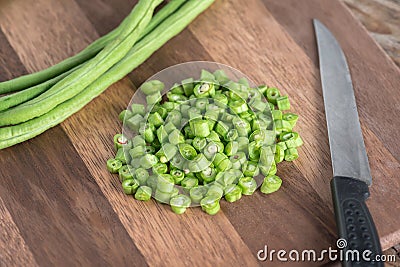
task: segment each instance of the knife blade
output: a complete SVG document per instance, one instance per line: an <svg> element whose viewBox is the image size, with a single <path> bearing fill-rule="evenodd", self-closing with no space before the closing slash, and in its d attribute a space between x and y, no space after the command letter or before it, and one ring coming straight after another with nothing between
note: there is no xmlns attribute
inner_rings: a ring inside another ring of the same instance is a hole
<svg viewBox="0 0 400 267"><path fill-rule="evenodd" d="M331 32L320 22L320 21L313 19L319 56L319 64L330 148L333 172L333 178L331 182L331 188L334 205L336 221L340 238L345 240L346 246L342 248L346 255L349 250L356 250L360 255L365 251L371 251L372 258L382 254L379 238L372 218L365 202L369 196L368 186L372 184L372 179L367 155L361 130L353 87L350 73L346 58L338 42ZM383 266L383 262L375 262L359 257L357 261L346 258L342 259L342 266Z"/></svg>
<svg viewBox="0 0 400 267"><path fill-rule="evenodd" d="M333 176L339 176L352 177L363 181L370 185L372 182L369 165L361 130L350 73L344 54L335 38L323 24L316 20L314 22L319 52L320 70L328 131L328 133L333 171Z"/></svg>

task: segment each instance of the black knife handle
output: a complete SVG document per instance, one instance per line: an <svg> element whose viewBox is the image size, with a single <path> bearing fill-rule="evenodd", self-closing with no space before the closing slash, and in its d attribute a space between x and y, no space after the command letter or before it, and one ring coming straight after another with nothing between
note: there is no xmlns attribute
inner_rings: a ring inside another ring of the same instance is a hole
<svg viewBox="0 0 400 267"><path fill-rule="evenodd" d="M335 213L336 221L340 238L346 240L340 244L337 243L338 247L342 249L343 256L342 261L342 266L346 267L359 266L367 267L372 266L384 266L383 262L374 260L376 255L382 256L382 252L378 234L372 218L365 202L369 196L369 190L367 184L359 180L346 177L334 177L331 182L331 187ZM350 250L357 250L359 254L359 261L353 259L352 254ZM366 260L364 259L362 253L368 254ZM368 251L363 252L367 250L371 251L370 256ZM348 258L344 257L348 254ZM375 261L368 261L368 259Z"/></svg>

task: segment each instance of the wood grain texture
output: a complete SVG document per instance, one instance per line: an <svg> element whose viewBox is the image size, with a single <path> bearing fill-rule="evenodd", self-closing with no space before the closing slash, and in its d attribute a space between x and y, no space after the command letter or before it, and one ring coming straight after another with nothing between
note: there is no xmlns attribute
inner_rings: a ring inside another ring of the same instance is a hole
<svg viewBox="0 0 400 267"><path fill-rule="evenodd" d="M14 244L25 244L26 250L20 252L23 262L41 265L189 266L231 265L236 266L257 266L256 252L267 244L270 249L325 249L335 244L336 236L329 187L331 172L328 144L316 53L311 18L318 17L332 29L343 46L351 68L363 132L371 164L374 185L371 189L372 196L368 203L377 225L383 247L387 248L400 241L400 214L393 212L400 209L398 198L400 182L397 178L400 167L399 142L396 138L400 95L395 91L399 84L399 72L395 66L351 15L344 5L337 1L296 0L248 0L244 6L240 1L218 0L213 6L193 22L189 27L159 50L126 78L115 84L81 111L53 129L32 140L0 152L0 170L0 223L12 223ZM292 97L292 110L302 116L297 128L305 140L300 159L294 163L283 163L278 173L285 180L281 191L267 196L258 192L233 204L222 202L222 212L215 216L208 216L199 209L191 209L181 217L173 214L168 206L152 201L145 203L136 201L122 193L118 177L109 174L104 166L106 159L113 156L112 136L122 129L117 119L118 114L127 104L135 89L151 75L171 65L192 60L209 60L229 64L247 74L256 82L277 86ZM45 68L77 52L96 37L107 32L117 25L131 9L133 2L125 0L64 0L41 0L30 9L21 9L23 0L0 2L0 69L0 80ZM316 266L326 262L303 263L293 265L304 266ZM44 7L48 14L40 14L40 6ZM11 245L7 250L8 256L13 249ZM387 102L384 106L375 102Z"/></svg>
<svg viewBox="0 0 400 267"><path fill-rule="evenodd" d="M360 116L368 125L397 160L400 160L400 145L393 145L393 140L397 140L397 131L400 124L400 117L394 115L388 118L388 114L397 114L400 110L400 94L396 93L400 85L400 70L393 62L372 39L340 1L320 0L307 0L308 6L296 0L285 0L279 1L263 0L264 4L271 12L275 18L306 53L314 63L318 67L318 59L315 39L311 18L317 18L329 27L341 45L346 55L352 77L355 92L357 99L357 105ZM291 13L290 10L297 10Z"/></svg>
<svg viewBox="0 0 400 267"><path fill-rule="evenodd" d="M22 75L27 74L27 71L19 59L17 55L13 49L10 45L5 35L0 31L0 77L1 81L8 80Z"/></svg>
<svg viewBox="0 0 400 267"><path fill-rule="evenodd" d="M2 200L0 198L0 228L2 232L0 236L0 266L31 266L33 267L38 266L30 250L27 246L12 218L11 214L5 206Z"/></svg>
<svg viewBox="0 0 400 267"><path fill-rule="evenodd" d="M344 3L349 7L352 12L365 27L372 36L399 67L400 67L400 29L399 25L400 21L400 1L392 0L344 0Z"/></svg>
<svg viewBox="0 0 400 267"><path fill-rule="evenodd" d="M320 82L318 76L318 71L313 65L311 61L276 22L270 13L261 6L258 1L248 1L253 9L241 9L241 13L234 13L239 7L228 1L217 3L206 15L217 18L214 22L221 26L216 29L216 42L206 43L206 35L213 27L212 23L207 24L206 16L192 24L189 28L193 27L196 35L216 61L225 62L235 67L243 69L252 69L253 79L259 82L264 81L271 85L280 87L291 96L297 98L292 105L294 112L299 113L303 119L307 117L307 121L301 121L298 127L299 131L307 142L301 151L306 155L294 163L299 169L300 173L304 175L317 194L321 197L322 202L314 202L313 208L318 203L324 203L321 208L330 206L330 196L328 184L332 173L329 161L329 153L323 108ZM387 150L380 145L366 146L371 159L380 158L391 161L393 168L382 168L371 160L372 174L375 179L375 186L371 188L374 201L369 202L372 212L378 219L382 213L390 213L391 207L385 208L383 204L388 198L395 200L398 195L399 182L395 174L400 169L400 165ZM389 227L384 221L376 222L382 236L388 235L391 240L392 231L387 229L397 226L398 217L397 217L392 219ZM256 31L260 36L268 36L268 50L257 42L250 42ZM225 20L232 17L240 17L242 22L247 17L245 24L237 23L233 30ZM240 54L240 48L246 46L250 48L244 53ZM218 51L228 51L238 56L233 57L227 53L218 53ZM275 66L266 70L260 67L255 68L251 66ZM233 31L241 31L241 36L234 36ZM390 175L382 175L382 171L391 171ZM399 232L395 232L393 238L398 239ZM217 12L223 12L228 16L223 16ZM388 247L389 243L385 242L383 247ZM366 127L362 128L366 137ZM360 123L364 126L362 118ZM317 136L325 138L315 138ZM385 192L384 196L381 192Z"/></svg>
<svg viewBox="0 0 400 267"><path fill-rule="evenodd" d="M222 265L222 264L256 266L257 262L254 256L242 240L229 221L222 213L212 218L206 216L198 209L191 210L185 214L183 219L171 212L169 207L153 201L152 205L135 201L130 197L122 194L119 179L115 176L110 175L104 167L104 161L113 155L113 149L109 142L115 133L121 131L122 125L115 119L118 115L119 111L126 107L134 90L134 86L125 80L113 87L80 112L81 116L71 118L63 123L63 127L74 143L77 150L95 177L99 177L97 182L113 206L121 221L125 226L133 240L144 240L153 242L137 242L138 246L150 265L155 266L165 265L170 266L178 266L199 265L198 259L203 258L202 264L209 265L213 264ZM168 43L166 49L179 47L182 40L190 40L187 35L187 30L178 37ZM95 149L88 149L88 142L79 138L82 133L87 137L91 148L95 144L103 144ZM94 114L109 114L107 121L94 119ZM175 55L171 57L163 57L170 65L179 58ZM105 123L110 127L94 130L98 125ZM201 53L201 47L194 46L192 52ZM97 28L102 28L102 22L93 25ZM205 257L204 251L210 251L210 257ZM182 251L190 251L190 255L182 255ZM115 188L119 189L120 194L115 194ZM167 249L155 249L155 243L158 247ZM108 105L111 102L119 105Z"/></svg>
<svg viewBox="0 0 400 267"><path fill-rule="evenodd" d="M0 165L8 167L0 169L1 182L0 189L0 194L14 222L20 230L21 235L32 252L37 263L41 266L83 266L94 265L98 266L115 264L121 266L125 266L136 262L145 265L145 261L117 217L75 150L70 141L60 127L55 127L44 134L45 138L40 138L27 142L15 148L0 151ZM39 150L47 153L38 154Z"/></svg>
<svg viewBox="0 0 400 267"><path fill-rule="evenodd" d="M82 13L78 5L72 1L58 1L39 0L31 3L27 9L25 1L18 0L4 3L0 7L0 28L7 37L9 42L14 49L18 51L18 56L28 71L33 72L60 61L65 58L65 54L72 55L87 46L89 42L99 35L92 30L90 23ZM55 45L61 42L66 44L62 47ZM17 21L21 23L14 23Z"/></svg>

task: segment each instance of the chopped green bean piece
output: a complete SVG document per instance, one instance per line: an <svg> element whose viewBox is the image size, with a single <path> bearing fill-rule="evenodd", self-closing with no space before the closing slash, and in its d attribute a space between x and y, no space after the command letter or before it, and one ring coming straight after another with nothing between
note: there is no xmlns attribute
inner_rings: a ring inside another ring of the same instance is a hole
<svg viewBox="0 0 400 267"><path fill-rule="evenodd" d="M169 122L163 125L165 130L167 133L168 134L170 134L173 130L177 129L175 125L171 122Z"/></svg>
<svg viewBox="0 0 400 267"><path fill-rule="evenodd" d="M225 141L230 142L228 141L233 141L237 139L239 137L238 132L236 129L230 129L226 134L226 136L224 138Z"/></svg>
<svg viewBox="0 0 400 267"><path fill-rule="evenodd" d="M197 153L194 147L188 144L183 143L178 145L179 151L183 158L189 160L193 160L197 155Z"/></svg>
<svg viewBox="0 0 400 267"><path fill-rule="evenodd" d="M290 103L288 97L289 96L281 96L277 98L276 97L276 102L279 110L286 110L290 109Z"/></svg>
<svg viewBox="0 0 400 267"><path fill-rule="evenodd" d="M133 175L131 169L132 167L128 165L124 165L119 169L118 174L119 172L119 177L121 182L125 180L133 179Z"/></svg>
<svg viewBox="0 0 400 267"><path fill-rule="evenodd" d="M209 129L207 120L206 120L197 119L192 121L192 125L193 125L192 129L193 133L195 136L204 138L208 136L210 133L210 129Z"/></svg>
<svg viewBox="0 0 400 267"><path fill-rule="evenodd" d="M296 123L298 120L298 115L293 113L285 113L284 115L283 113L282 119L287 121L291 124L292 128L296 125Z"/></svg>
<svg viewBox="0 0 400 267"><path fill-rule="evenodd" d="M214 195L208 195L200 201L200 205L201 205L203 211L204 211L210 215L215 215L220 209L220 203L219 205L220 198Z"/></svg>
<svg viewBox="0 0 400 267"><path fill-rule="evenodd" d="M168 115L169 111L170 110L166 110L168 109L166 108L161 104L162 105L158 105L155 109L156 112L160 114L163 119L164 121Z"/></svg>
<svg viewBox="0 0 400 267"><path fill-rule="evenodd" d="M208 83L208 82L206 83L202 83L195 86L193 91L195 96L198 98L202 98L207 97L211 95L215 94L215 85L212 83Z"/></svg>
<svg viewBox="0 0 400 267"><path fill-rule="evenodd" d="M120 134L116 134L113 139L114 139L114 146L116 151L120 148L124 147L129 149L132 145L132 142L127 138L124 135Z"/></svg>
<svg viewBox="0 0 400 267"><path fill-rule="evenodd" d="M146 114L144 105L140 104L133 103L132 105L131 103L131 108L130 108L133 114L134 115L138 114L144 117L145 115Z"/></svg>
<svg viewBox="0 0 400 267"><path fill-rule="evenodd" d="M255 88L262 94L265 95L268 88L266 85L260 85Z"/></svg>
<svg viewBox="0 0 400 267"><path fill-rule="evenodd" d="M283 147L279 145L276 145L275 151L274 158L275 163L279 163L283 161L285 152L284 153L285 149L281 148Z"/></svg>
<svg viewBox="0 0 400 267"><path fill-rule="evenodd" d="M206 196L210 196L212 195L218 197L219 199L222 198L222 197L224 193L224 186L219 183L213 183L209 185L207 191ZM223 176L223 174L220 174L220 176Z"/></svg>
<svg viewBox="0 0 400 267"><path fill-rule="evenodd" d="M118 117L121 122L123 122L128 119L132 117L134 114L129 110L123 110L119 115Z"/></svg>
<svg viewBox="0 0 400 267"><path fill-rule="evenodd" d="M146 95L152 95L158 93L159 93L163 90L165 86L161 81L155 80L144 82L140 88L141 91Z"/></svg>
<svg viewBox="0 0 400 267"><path fill-rule="evenodd" d="M174 94L184 95L183 94L185 93L183 87L180 85L176 83L175 83L170 91L171 92Z"/></svg>
<svg viewBox="0 0 400 267"><path fill-rule="evenodd" d="M179 169L184 169L185 166L184 166L187 161L187 159L183 158L180 153L176 153L176 154L170 161L171 165L176 168Z"/></svg>
<svg viewBox="0 0 400 267"><path fill-rule="evenodd" d="M218 173L215 179L215 181L224 187L230 184L233 184L235 181L237 177L237 175L234 171L234 170L231 169L225 172L222 172Z"/></svg>
<svg viewBox="0 0 400 267"><path fill-rule="evenodd" d="M258 141L252 141L248 146L248 155L250 160L258 160L260 156L260 145L256 142Z"/></svg>
<svg viewBox="0 0 400 267"><path fill-rule="evenodd" d="M125 126L130 130L134 132L138 132L141 123L145 121L144 120L143 116L139 114L136 114L129 118L125 118L124 123L123 121L124 125Z"/></svg>
<svg viewBox="0 0 400 267"><path fill-rule="evenodd" d="M196 108L203 112L205 112L206 109L209 103L209 102L207 98L200 98L196 100L195 104Z"/></svg>
<svg viewBox="0 0 400 267"><path fill-rule="evenodd" d="M221 121L218 121L215 127L215 132L218 134L223 138L225 138L229 130L229 126L225 123Z"/></svg>
<svg viewBox="0 0 400 267"><path fill-rule="evenodd" d="M159 174L157 177L157 190L167 193L171 193L174 187L174 180L171 174Z"/></svg>
<svg viewBox="0 0 400 267"><path fill-rule="evenodd" d="M130 165L133 167L131 168L139 168L140 166L140 158L132 158L131 163L130 161Z"/></svg>
<svg viewBox="0 0 400 267"><path fill-rule="evenodd" d="M114 159L109 159L106 164L107 166L108 171L111 173L118 173L119 170L122 166L122 162L118 160Z"/></svg>
<svg viewBox="0 0 400 267"><path fill-rule="evenodd" d="M204 186L197 186L190 189L190 197L193 203L200 203L201 199L205 196L207 192L207 188Z"/></svg>
<svg viewBox="0 0 400 267"><path fill-rule="evenodd" d="M184 172L178 169L174 169L170 171L170 173L173 179L175 184L179 184L184 178Z"/></svg>
<svg viewBox="0 0 400 267"><path fill-rule="evenodd" d="M304 144L301 138L298 133L294 132L284 132L280 134L279 139L284 142L287 148L296 148Z"/></svg>
<svg viewBox="0 0 400 267"><path fill-rule="evenodd" d="M216 94L213 98L215 105L219 106L217 107L225 108L227 106L228 102L228 98L224 95L219 93L220 94Z"/></svg>
<svg viewBox="0 0 400 267"><path fill-rule="evenodd" d="M168 143L163 143L161 148L156 154L157 157L159 158L160 162L165 163L171 160L176 154L178 150L178 149L175 145Z"/></svg>
<svg viewBox="0 0 400 267"><path fill-rule="evenodd" d="M143 134L144 138L147 143L152 143L155 139L155 135L152 128L155 127L151 124L148 124L148 123L143 126ZM139 133L141 130L142 129L139 129Z"/></svg>
<svg viewBox="0 0 400 267"><path fill-rule="evenodd" d="M225 147L225 153L227 156L231 156L237 152L238 150L239 145L237 141L230 141L230 143L229 141Z"/></svg>
<svg viewBox="0 0 400 267"><path fill-rule="evenodd" d="M201 69L201 73L200 80L202 81L209 82L213 82L215 79L214 75L211 73L203 69L202 71Z"/></svg>
<svg viewBox="0 0 400 267"><path fill-rule="evenodd" d="M270 175L266 177L265 176L263 183L262 183L260 191L265 194L269 194L274 192L278 190L281 186L282 182L281 178L275 175Z"/></svg>
<svg viewBox="0 0 400 267"><path fill-rule="evenodd" d="M228 82L229 80L228 76L227 76L223 70L216 70L213 74L215 78L218 82L220 84L224 84Z"/></svg>
<svg viewBox="0 0 400 267"><path fill-rule="evenodd" d="M204 181L202 182L211 182L215 180L216 174L217 174L215 169L209 166L209 167L206 168L199 173L200 178Z"/></svg>
<svg viewBox="0 0 400 267"><path fill-rule="evenodd" d="M189 190L194 187L198 186L198 179L197 179L193 177L185 177L181 182L181 186L184 187L184 188Z"/></svg>
<svg viewBox="0 0 400 267"><path fill-rule="evenodd" d="M207 141L214 141L219 142L220 140L219 136L215 131L211 131L209 135L206 137Z"/></svg>
<svg viewBox="0 0 400 267"><path fill-rule="evenodd" d="M262 146L260 150L260 155L259 164L263 166L267 166L267 167L271 165L274 161L274 147L268 146Z"/></svg>
<svg viewBox="0 0 400 267"><path fill-rule="evenodd" d="M171 192L163 192L161 191L157 188L155 191L154 197L158 202L162 203L166 203L168 204L171 198L172 189Z"/></svg>
<svg viewBox="0 0 400 267"><path fill-rule="evenodd" d="M133 138L132 139L132 146L133 148L137 146L145 146L146 144L145 140L141 137L143 136L137 135Z"/></svg>
<svg viewBox="0 0 400 267"><path fill-rule="evenodd" d="M161 125L157 130L156 132L157 138L158 139L160 143L165 143L168 138L168 134L163 125Z"/></svg>
<svg viewBox="0 0 400 267"><path fill-rule="evenodd" d="M275 175L277 171L277 166L275 162L273 162L270 167L268 174L269 175Z"/></svg>
<svg viewBox="0 0 400 267"><path fill-rule="evenodd" d="M149 176L149 174L147 170L143 168L136 168L135 171L134 170L136 180L138 181L140 185L146 185L146 182Z"/></svg>
<svg viewBox="0 0 400 267"><path fill-rule="evenodd" d="M158 158L154 155L150 154L145 154L147 155L142 156L140 160L140 163L142 167L146 169L150 169L153 166L158 162Z"/></svg>
<svg viewBox="0 0 400 267"><path fill-rule="evenodd" d="M255 179L251 177L243 177L239 179L238 187L239 186L242 190L242 194L247 195L252 195L256 189L257 188L257 184Z"/></svg>
<svg viewBox="0 0 400 267"><path fill-rule="evenodd" d="M173 197L172 197L170 201L171 208L174 213L179 214L183 214L186 210L191 204L191 200L188 196L181 194L178 195Z"/></svg>
<svg viewBox="0 0 400 267"><path fill-rule="evenodd" d="M183 95L179 94L175 94L171 92L168 92L167 95L168 100L172 102L181 103L187 101L187 97Z"/></svg>
<svg viewBox="0 0 400 267"><path fill-rule="evenodd" d="M153 173L156 174L166 174L168 170L167 164L159 162L160 163L155 164L152 168Z"/></svg>
<svg viewBox="0 0 400 267"><path fill-rule="evenodd" d="M241 152L248 153L249 139L248 139L246 135L246 137L242 136L238 137L236 141L238 142L238 151Z"/></svg>
<svg viewBox="0 0 400 267"><path fill-rule="evenodd" d="M229 184L231 185L227 185L224 190L225 194L224 195L225 200L229 202L234 202L238 200L242 197L242 191L241 187L238 186L234 184Z"/></svg>
<svg viewBox="0 0 400 267"><path fill-rule="evenodd" d="M236 114L239 114L247 111L248 110L248 106L246 102L244 100L240 99L241 100L232 101L229 105L230 109Z"/></svg>
<svg viewBox="0 0 400 267"><path fill-rule="evenodd" d="M194 81L193 78L190 78L183 80L181 83L184 90L186 96L189 96L193 94L194 85Z"/></svg>
<svg viewBox="0 0 400 267"><path fill-rule="evenodd" d="M289 148L285 150L285 154L284 159L287 161L292 161L298 158L298 152L296 148Z"/></svg>
<svg viewBox="0 0 400 267"><path fill-rule="evenodd" d="M265 95L267 98L268 102L269 102L275 105L277 104L277 101L276 101L279 96L280 98L280 93L278 89L273 87L266 89L266 95Z"/></svg>
<svg viewBox="0 0 400 267"><path fill-rule="evenodd" d="M151 114L150 114L148 118L148 122L156 127L156 128L163 125L164 121L160 114L156 112Z"/></svg>
<svg viewBox="0 0 400 267"><path fill-rule="evenodd" d="M177 129L176 129L172 131L168 136L169 143L174 144L172 145L177 145L185 142L185 139L182 133Z"/></svg>
<svg viewBox="0 0 400 267"><path fill-rule="evenodd" d="M245 120L238 117L235 117L233 120L233 124L238 133L239 136L242 137L247 137L251 130L250 123Z"/></svg>
<svg viewBox="0 0 400 267"><path fill-rule="evenodd" d="M205 138L195 137L192 142L192 146L198 151L202 151L207 144L207 140Z"/></svg>
<svg viewBox="0 0 400 267"><path fill-rule="evenodd" d="M134 194L140 185L138 181L135 179L127 179L129 180L124 180L122 183L122 187L125 194L130 195Z"/></svg>
<svg viewBox="0 0 400 267"><path fill-rule="evenodd" d="M123 165L130 161L130 157L128 151L128 149L121 148L120 147L117 151L115 158L117 160L121 161Z"/></svg>
<svg viewBox="0 0 400 267"><path fill-rule="evenodd" d="M247 161L246 156L244 152L237 152L230 157L230 161L232 162L232 169L241 169L243 163Z"/></svg>
<svg viewBox="0 0 400 267"><path fill-rule="evenodd" d="M148 106L153 106L153 105L158 103L161 102L162 98L162 96L160 92L159 92L149 95L146 96L146 102Z"/></svg>
<svg viewBox="0 0 400 267"><path fill-rule="evenodd" d="M242 168L243 172L243 173L245 176L254 177L258 175L259 173L259 171L258 162L254 161L249 161L245 163Z"/></svg>
<svg viewBox="0 0 400 267"><path fill-rule="evenodd" d="M147 186L140 186L137 190L135 194L135 199L143 201L147 201L150 200L152 193L152 188L151 188Z"/></svg>
<svg viewBox="0 0 400 267"><path fill-rule="evenodd" d="M206 157L202 154L199 154L189 162L188 167L191 172L199 172L206 169L211 163L212 162L208 161Z"/></svg>
<svg viewBox="0 0 400 267"><path fill-rule="evenodd" d="M281 110L272 110L271 112L273 120L282 120L283 114Z"/></svg>
<svg viewBox="0 0 400 267"><path fill-rule="evenodd" d="M152 174L154 175L149 176L146 182L146 185L152 189L154 191L156 190L158 181L158 176L156 174Z"/></svg>
<svg viewBox="0 0 400 267"><path fill-rule="evenodd" d="M292 129L292 127L290 123L284 120L275 120L275 130L276 134L279 134L283 132L290 132Z"/></svg>

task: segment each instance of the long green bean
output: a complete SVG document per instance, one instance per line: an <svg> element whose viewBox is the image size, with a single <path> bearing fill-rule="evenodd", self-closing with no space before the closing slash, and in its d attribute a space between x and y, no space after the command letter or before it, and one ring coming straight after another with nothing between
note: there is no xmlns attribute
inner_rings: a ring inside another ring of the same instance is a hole
<svg viewBox="0 0 400 267"><path fill-rule="evenodd" d="M73 71L75 70L75 68L73 69L61 74L58 76L39 84L29 88L25 90L20 91L13 94L6 95L2 97L0 97L0 111L6 110L11 107L13 107L32 99L37 96L46 91L49 89L60 80L64 78L68 75Z"/></svg>
<svg viewBox="0 0 400 267"><path fill-rule="evenodd" d="M135 43L139 36L151 19L154 9L163 0L151 0L149 1L141 0L128 16L129 22L125 26L120 35L91 60L84 64L85 66L75 71L63 79L50 89L38 97L18 106L5 111L0 114L0 126L16 124L20 123L47 113L58 105L76 95L92 83L125 56Z"/></svg>
<svg viewBox="0 0 400 267"><path fill-rule="evenodd" d="M142 40L134 46L126 56L103 75L84 90L74 97L61 104L49 112L39 117L33 119L21 124L17 125L0 128L0 149L19 143L34 137L54 126L60 123L83 107L100 94L112 84L122 78L132 70L143 62L153 53L165 43L184 29L187 25L212 4L215 0L204 0L200 2L194 0L190 0L179 9L179 10L166 19Z"/></svg>
<svg viewBox="0 0 400 267"><path fill-rule="evenodd" d="M60 80L59 76L64 73L80 65L95 56L99 52L109 43L117 37L128 21L127 18L122 21L120 25L112 31L96 40L77 54L62 61L46 69L33 73L25 75L6 81L0 82L0 94L3 94L17 91L37 85L45 82L48 80L53 79ZM139 40L143 39L148 34L152 31L165 19L172 14L183 4L188 0L172 0L163 8L157 12L139 38Z"/></svg>

